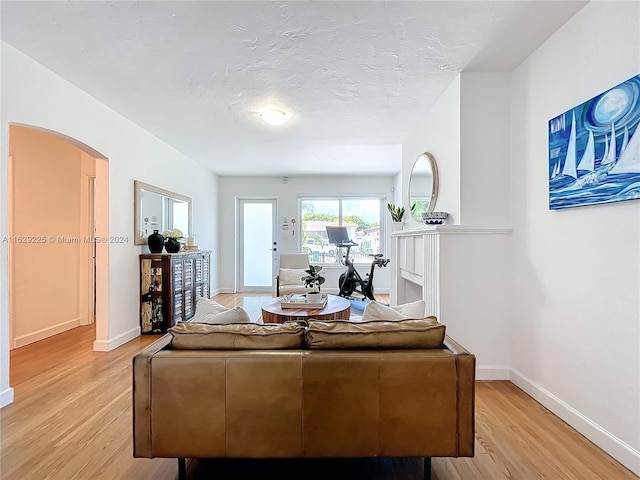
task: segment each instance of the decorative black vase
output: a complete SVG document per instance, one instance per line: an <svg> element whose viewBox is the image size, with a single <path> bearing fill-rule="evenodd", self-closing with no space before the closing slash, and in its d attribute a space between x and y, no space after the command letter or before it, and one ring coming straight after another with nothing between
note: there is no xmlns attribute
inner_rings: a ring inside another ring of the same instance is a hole
<svg viewBox="0 0 640 480"><path fill-rule="evenodd" d="M158 233L158 230L153 230L153 234L149 235L147 241L149 249L151 253L161 253L163 249L164 243L164 237Z"/></svg>
<svg viewBox="0 0 640 480"><path fill-rule="evenodd" d="M176 239L172 238L168 238L165 244L165 248L168 253L177 253L180 251L181 247L181 243Z"/></svg>

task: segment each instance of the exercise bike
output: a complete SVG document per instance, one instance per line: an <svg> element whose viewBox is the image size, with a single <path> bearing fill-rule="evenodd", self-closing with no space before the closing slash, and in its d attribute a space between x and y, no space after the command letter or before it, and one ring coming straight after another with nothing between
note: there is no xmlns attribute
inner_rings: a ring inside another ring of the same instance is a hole
<svg viewBox="0 0 640 480"><path fill-rule="evenodd" d="M377 266L381 268L386 266L391 260L383 258L383 254L369 254L373 259L371 263L370 272L366 274L364 279L359 275L350 257L349 259L351 246L357 246L358 244L351 241L336 244L339 247L346 247L346 252L341 263L347 267L347 271L341 274L338 281L339 289L339 296L350 298L354 292L361 294L364 298L375 301L373 282L375 267Z"/></svg>

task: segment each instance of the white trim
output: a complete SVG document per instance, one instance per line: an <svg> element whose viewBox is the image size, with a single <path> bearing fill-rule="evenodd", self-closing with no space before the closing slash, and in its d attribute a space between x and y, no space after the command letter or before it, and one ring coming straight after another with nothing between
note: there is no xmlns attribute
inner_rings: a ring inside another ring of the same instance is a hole
<svg viewBox="0 0 640 480"><path fill-rule="evenodd" d="M232 288L220 288L216 289L211 292L211 297L212 297L218 294L232 294L236 293L234 289Z"/></svg>
<svg viewBox="0 0 640 480"><path fill-rule="evenodd" d="M14 343L14 348L18 348L44 339L53 336L71 329L80 326L81 318L75 318L43 329L20 336L15 338Z"/></svg>
<svg viewBox="0 0 640 480"><path fill-rule="evenodd" d="M510 235L514 231L510 228L484 228L478 227L458 226L453 225L449 226L442 226L445 228L438 228L438 232L445 235Z"/></svg>
<svg viewBox="0 0 640 480"><path fill-rule="evenodd" d="M634 473L640 476L640 452L562 400L518 371L511 368L511 381L517 386L561 419L567 423Z"/></svg>
<svg viewBox="0 0 640 480"><path fill-rule="evenodd" d="M505 380L509 381L511 378L511 372L509 367L497 365L476 365L476 380L482 380L486 381L497 380Z"/></svg>
<svg viewBox="0 0 640 480"><path fill-rule="evenodd" d="M0 392L0 408L1 408L12 403L14 399L14 389L10 387Z"/></svg>
<svg viewBox="0 0 640 480"><path fill-rule="evenodd" d="M140 337L140 327L138 326L111 339L107 341L94 341L93 346L93 351L103 351L105 352L113 350L135 338Z"/></svg>
<svg viewBox="0 0 640 480"><path fill-rule="evenodd" d="M391 233L391 237L430 234L440 233L445 234L474 235L508 235L512 233L513 229L509 228L501 228L459 225L445 225L421 226L415 228L398 231L394 231Z"/></svg>

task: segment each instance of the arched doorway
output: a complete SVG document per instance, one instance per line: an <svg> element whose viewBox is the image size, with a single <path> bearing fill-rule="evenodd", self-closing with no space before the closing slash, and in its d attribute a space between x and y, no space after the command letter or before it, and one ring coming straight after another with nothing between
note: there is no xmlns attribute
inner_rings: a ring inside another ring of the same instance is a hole
<svg viewBox="0 0 640 480"><path fill-rule="evenodd" d="M100 347L108 342L108 243L98 239L108 238L108 162L105 156L79 141L57 132L27 125L11 124L9 135L9 203L8 207L9 233L9 327L10 349L26 345L81 325L95 324L96 337L93 350L104 350Z"/></svg>

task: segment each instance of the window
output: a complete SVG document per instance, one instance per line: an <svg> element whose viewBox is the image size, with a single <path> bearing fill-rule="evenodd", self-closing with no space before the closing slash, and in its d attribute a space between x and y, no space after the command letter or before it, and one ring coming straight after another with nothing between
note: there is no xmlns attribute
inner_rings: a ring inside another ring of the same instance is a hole
<svg viewBox="0 0 640 480"><path fill-rule="evenodd" d="M351 197L347 198L301 198L300 205L302 223L301 228L301 252L309 254L310 262L317 264L339 264L347 249L329 243L325 226L345 226L349 234L349 238L359 245L351 248L350 256L355 263L370 263L369 254L380 253L383 248L381 226L382 207L384 203L384 198L360 197Z"/></svg>

